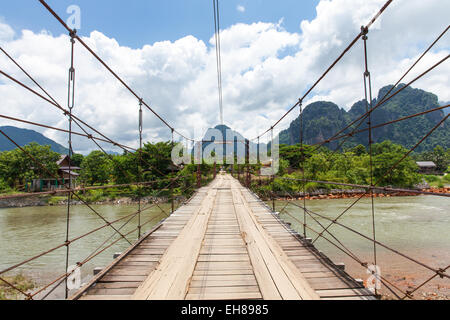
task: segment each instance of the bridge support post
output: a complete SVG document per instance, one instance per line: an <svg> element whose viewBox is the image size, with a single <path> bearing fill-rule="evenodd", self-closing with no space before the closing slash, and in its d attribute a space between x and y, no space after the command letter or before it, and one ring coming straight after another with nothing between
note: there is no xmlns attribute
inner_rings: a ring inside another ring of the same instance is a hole
<svg viewBox="0 0 450 320"><path fill-rule="evenodd" d="M72 111L74 106L75 98L75 79L74 56L74 51L76 31L75 29L70 31L71 53L69 74L68 77L68 88L69 128L68 144L69 170L69 189L73 188L72 187L72 176L71 163L73 155L72 144ZM70 243L69 239L70 227L70 209L72 196L72 192L67 192L67 204L66 227L66 247L65 268L65 272L69 272L69 247ZM66 276L64 280L65 288L65 299L67 299L69 294L68 279Z"/></svg>
<svg viewBox="0 0 450 320"><path fill-rule="evenodd" d="M138 174L139 182L142 182L142 141L143 121L143 115L142 108L143 100L139 98L139 155ZM141 201L142 189L142 185L139 185L138 210L138 239L142 238L141 237Z"/></svg>
<svg viewBox="0 0 450 320"><path fill-rule="evenodd" d="M201 173L202 155L202 150L203 140L202 142L198 142L197 147L197 160L196 158L197 164L197 171L196 175L197 179L197 188L201 188Z"/></svg>
<svg viewBox="0 0 450 320"><path fill-rule="evenodd" d="M275 211L275 200L274 185L274 176L271 177L272 187L272 193L271 191L272 197L272 207L274 213Z"/></svg>
<svg viewBox="0 0 450 320"><path fill-rule="evenodd" d="M173 185L173 181L170 185L171 201L171 214L173 214L174 210L174 202ZM171 146L172 150L174 146L174 130L175 129L171 128ZM171 172L172 176L173 179L174 169L172 164L171 168Z"/></svg>
<svg viewBox="0 0 450 320"><path fill-rule="evenodd" d="M247 188L250 188L250 162L249 145L249 141L247 138L245 141L246 157L246 161L245 184Z"/></svg>
<svg viewBox="0 0 450 320"><path fill-rule="evenodd" d="M201 168L199 163L197 166L197 188L200 188L201 186Z"/></svg>

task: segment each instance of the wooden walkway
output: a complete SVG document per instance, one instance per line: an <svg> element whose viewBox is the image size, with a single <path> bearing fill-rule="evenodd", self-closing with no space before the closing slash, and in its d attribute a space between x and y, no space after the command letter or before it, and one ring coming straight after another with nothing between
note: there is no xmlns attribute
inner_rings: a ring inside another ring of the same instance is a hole
<svg viewBox="0 0 450 320"><path fill-rule="evenodd" d="M229 175L220 175L208 186L200 189L188 203L177 210L168 218L151 230L145 237L115 260L72 297L72 299L93 299L97 300L124 299L157 300L170 299L207 299L233 300L240 299L286 299L290 300L313 299L374 299L373 294L339 268L281 221L263 202Z"/></svg>

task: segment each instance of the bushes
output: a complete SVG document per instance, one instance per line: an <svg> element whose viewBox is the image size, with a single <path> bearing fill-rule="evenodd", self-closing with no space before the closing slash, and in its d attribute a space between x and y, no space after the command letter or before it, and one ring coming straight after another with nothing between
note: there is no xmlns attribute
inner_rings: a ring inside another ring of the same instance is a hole
<svg viewBox="0 0 450 320"><path fill-rule="evenodd" d="M438 177L434 175L424 175L423 178L424 178L426 182L430 183L437 182L440 180L439 177Z"/></svg>
<svg viewBox="0 0 450 320"><path fill-rule="evenodd" d="M6 193L11 191L12 190L7 182L0 178L0 193Z"/></svg>

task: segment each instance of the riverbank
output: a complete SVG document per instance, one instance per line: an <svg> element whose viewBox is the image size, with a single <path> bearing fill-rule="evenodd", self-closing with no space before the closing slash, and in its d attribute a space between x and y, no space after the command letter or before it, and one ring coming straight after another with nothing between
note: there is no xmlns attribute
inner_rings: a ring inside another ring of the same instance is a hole
<svg viewBox="0 0 450 320"><path fill-rule="evenodd" d="M18 289L22 291L27 293L32 289L34 289L36 285L32 279L22 274L18 274L11 277L3 277L4 281L0 281L0 300L21 300L25 298L23 294L22 294L17 290L12 287L13 286Z"/></svg>
<svg viewBox="0 0 450 320"><path fill-rule="evenodd" d="M67 197L43 196L36 196L30 195L29 197L6 199L0 201L0 208L16 208L42 206L60 206L67 205ZM306 197L307 200L314 200L347 199L358 198L362 195L366 198L371 196L363 189L341 189L327 190L326 189L309 192ZM98 201L93 201L86 198L86 203L98 205L129 205L138 204L139 200L134 197L114 197L108 198L107 196ZM377 198L401 197L410 196L418 196L421 194L409 192L377 192L372 195ZM170 197L167 196L161 197L146 196L141 199L141 204L155 203L164 203L170 201ZM302 194L289 194L278 193L275 200L292 200L293 198L297 200L303 200ZM444 194L450 194L450 187L432 188L422 189L422 191ZM177 196L174 201L181 202L186 200L186 196ZM70 205L80 205L84 203L79 200L72 200ZM268 200L265 196L260 195L261 199Z"/></svg>
<svg viewBox="0 0 450 320"><path fill-rule="evenodd" d="M35 196L31 196L26 198L20 198L0 200L0 208L19 208L30 207L53 206L62 206L67 205L68 201L66 197ZM110 198L94 201L87 200L85 201L91 205L132 205L140 203L137 198L127 197L121 197L119 198ZM140 199L141 204L160 203L166 203L170 201L170 197L159 197L147 196ZM178 196L173 199L177 202L182 202L186 200L186 196ZM70 205L83 205L84 203L79 200L72 200Z"/></svg>
<svg viewBox="0 0 450 320"><path fill-rule="evenodd" d="M320 190L312 192L307 193L306 198L308 200L316 200L345 199L349 199L362 197L367 198L371 197L370 193L368 193L363 189L343 189L341 190ZM412 196L420 196L421 194L413 192L374 192L373 196L377 198L403 197ZM303 200L303 194L290 194L276 193L276 200L282 201L295 199L296 200ZM433 188L423 189L420 191L437 193L442 194L446 194L450 195L450 187L445 187L443 188Z"/></svg>

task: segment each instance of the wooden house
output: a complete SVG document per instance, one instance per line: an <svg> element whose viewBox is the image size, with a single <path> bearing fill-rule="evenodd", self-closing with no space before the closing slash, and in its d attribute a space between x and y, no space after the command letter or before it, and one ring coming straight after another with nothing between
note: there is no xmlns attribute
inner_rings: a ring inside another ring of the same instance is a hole
<svg viewBox="0 0 450 320"><path fill-rule="evenodd" d="M36 192L49 191L57 189L67 188L71 187L72 188L76 188L76 182L78 175L80 174L76 172L82 169L71 164L68 155L61 155L60 159L56 163L58 166L58 179L51 177L45 177L37 179L33 179L31 186L31 191ZM69 187L69 181L71 181L71 185Z"/></svg>

